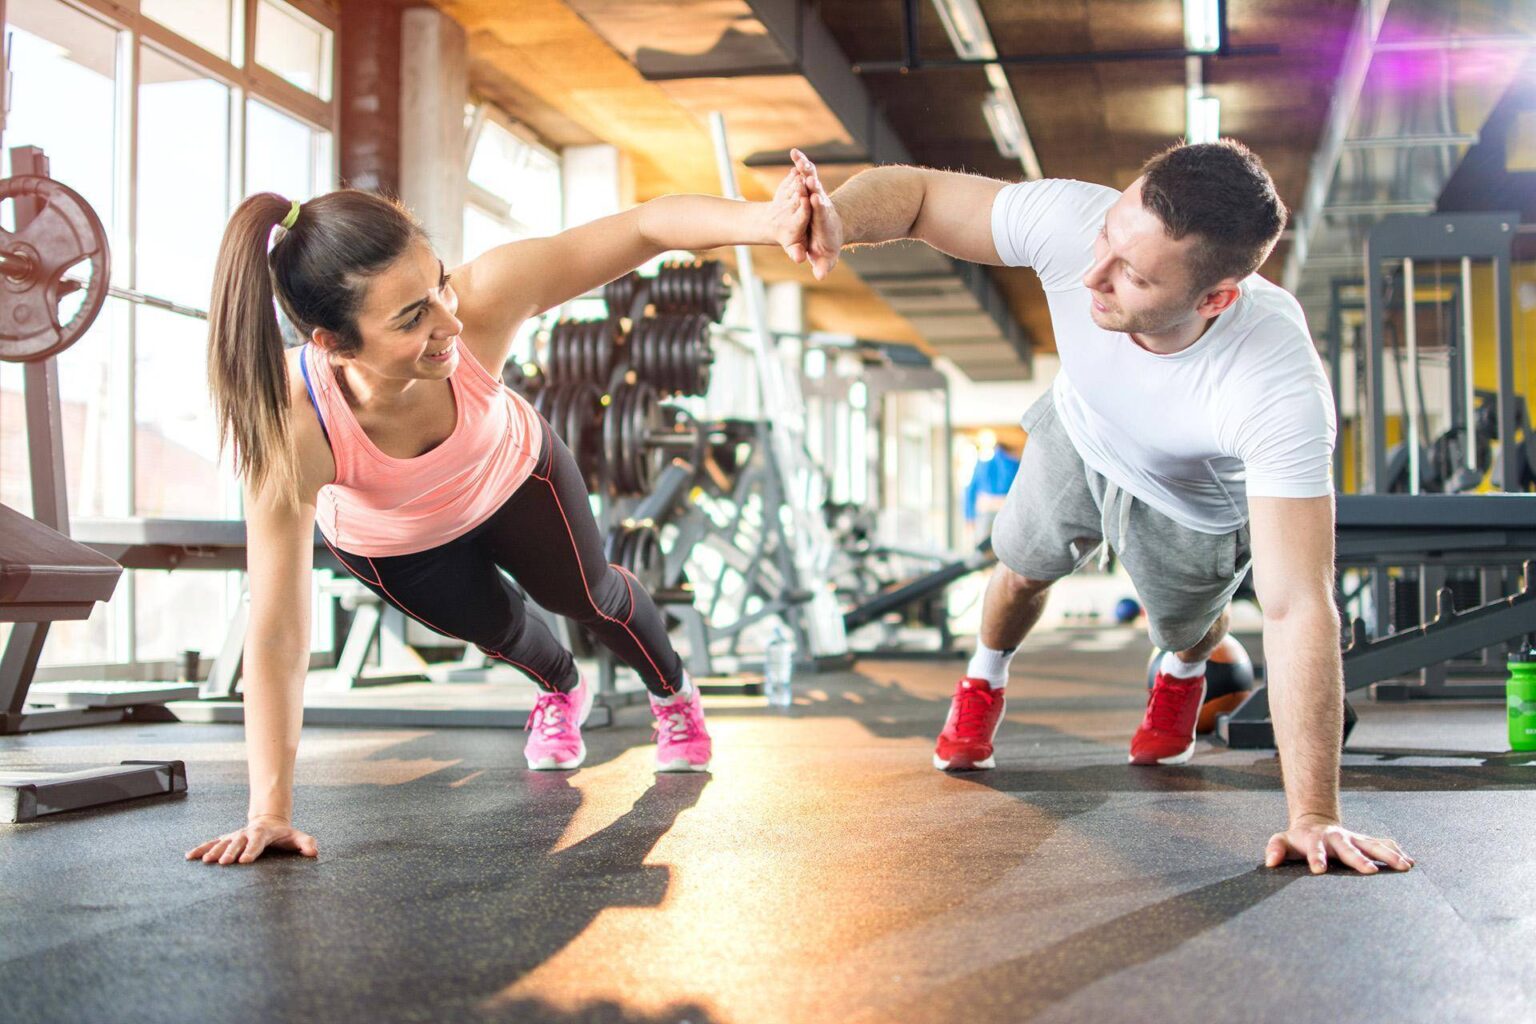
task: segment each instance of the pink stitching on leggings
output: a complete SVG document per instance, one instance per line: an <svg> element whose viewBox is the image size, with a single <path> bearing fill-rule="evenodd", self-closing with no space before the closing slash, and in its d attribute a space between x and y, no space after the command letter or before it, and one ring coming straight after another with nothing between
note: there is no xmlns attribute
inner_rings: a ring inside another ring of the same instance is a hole
<svg viewBox="0 0 1536 1024"><path fill-rule="evenodd" d="M629 575L621 566L613 565L612 567L618 571L625 584L629 596L630 610L624 622L627 628L631 621L636 608L636 603L633 588L630 584L629 579Z"/></svg>
<svg viewBox="0 0 1536 1024"><path fill-rule="evenodd" d="M473 645L488 656L498 659L522 671L544 687L553 692L560 692L557 686L551 683L528 666L517 662L496 651L488 649L478 644Z"/></svg>
<svg viewBox="0 0 1536 1024"><path fill-rule="evenodd" d="M558 692L558 688L532 669L505 656L459 636L430 622L406 608L388 589L382 582L381 574L370 556L363 556L373 571L375 579L369 580L354 569L322 533L322 539L341 564L350 572L365 582L379 587L391 601L404 613L432 629L467 644L471 644L488 655L504 661L523 671L546 688Z"/></svg>
<svg viewBox="0 0 1536 1024"><path fill-rule="evenodd" d="M557 491L549 476L540 477L534 472L533 477L547 483L561 515L575 554L584 591L593 610L599 617L624 629L636 646L646 658L661 686L669 693L676 693L675 688L670 685L649 652L630 628L627 620L622 622L604 612L596 603L585 580L585 574L581 564L580 551ZM631 590L631 618L634 610L633 594Z"/></svg>
<svg viewBox="0 0 1536 1024"><path fill-rule="evenodd" d="M374 585L382 586L378 579L368 580L358 571L354 569L340 553L322 533L322 540L332 553L348 572L365 582Z"/></svg>

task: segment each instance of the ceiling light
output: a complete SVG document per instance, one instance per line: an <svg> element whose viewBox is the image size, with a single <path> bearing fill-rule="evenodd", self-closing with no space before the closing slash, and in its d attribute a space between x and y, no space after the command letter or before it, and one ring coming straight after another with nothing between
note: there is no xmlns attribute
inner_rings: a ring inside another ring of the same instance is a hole
<svg viewBox="0 0 1536 1024"><path fill-rule="evenodd" d="M932 0L945 29L958 55L969 59L995 59L996 52L984 17L976 0Z"/></svg>
<svg viewBox="0 0 1536 1024"><path fill-rule="evenodd" d="M1009 81L1001 65L994 63L998 53L977 0L932 0L957 55L964 59L990 62L983 65L992 91L982 102L982 112L999 151L1006 158L1019 160L1027 180L1037 180L1044 176Z"/></svg>
<svg viewBox="0 0 1536 1024"><path fill-rule="evenodd" d="M1209 143L1217 141L1220 137L1220 107L1219 98L1190 89L1187 100L1187 124L1186 137L1189 144Z"/></svg>
<svg viewBox="0 0 1536 1024"><path fill-rule="evenodd" d="M982 105L984 116L999 151L1005 158L1016 159L1020 155L1023 127L1015 107L993 92L984 99Z"/></svg>
<svg viewBox="0 0 1536 1024"><path fill-rule="evenodd" d="M1223 42L1219 0L1183 0L1185 45L1188 50L1211 54L1219 50Z"/></svg>

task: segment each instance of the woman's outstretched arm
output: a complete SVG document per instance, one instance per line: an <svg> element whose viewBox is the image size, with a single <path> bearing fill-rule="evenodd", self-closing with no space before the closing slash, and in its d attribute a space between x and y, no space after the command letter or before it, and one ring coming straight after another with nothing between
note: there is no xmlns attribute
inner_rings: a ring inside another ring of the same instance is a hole
<svg viewBox="0 0 1536 1024"><path fill-rule="evenodd" d="M668 250L705 250L735 244L780 245L794 262L802 262L810 211L805 182L799 171L791 171L768 202L748 202L701 195L667 195L552 236L509 243L489 250L455 271L453 278L459 300L458 315L464 323L466 339L510 343L510 334L524 320L593 290ZM500 365L491 352L486 362Z"/></svg>

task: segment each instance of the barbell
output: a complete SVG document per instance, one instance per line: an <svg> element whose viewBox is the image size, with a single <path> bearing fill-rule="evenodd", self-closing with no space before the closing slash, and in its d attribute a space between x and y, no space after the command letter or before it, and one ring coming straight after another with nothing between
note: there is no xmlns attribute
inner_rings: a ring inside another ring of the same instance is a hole
<svg viewBox="0 0 1536 1024"><path fill-rule="evenodd" d="M714 353L710 340L710 319L704 312L660 314L631 322L627 334L621 321L603 319L559 321L550 331L545 365L548 378L555 383L589 382L607 389L619 364L633 371L638 379L667 394L702 395L708 390Z"/></svg>
<svg viewBox="0 0 1536 1024"><path fill-rule="evenodd" d="M599 319L595 320L561 320L551 330L546 364L548 376L556 382L583 380L606 387L617 357L618 345L623 339L623 332L617 321Z"/></svg>
<svg viewBox="0 0 1536 1024"><path fill-rule="evenodd" d="M700 261L672 261L661 265L650 285L650 299L659 313L702 313L715 323L721 319L730 296L732 283L722 264L714 260Z"/></svg>
<svg viewBox="0 0 1536 1024"><path fill-rule="evenodd" d="M607 306L609 319L616 320L644 310L633 310L636 298L648 287L649 279L644 278L636 271L631 271L605 285L602 291L602 296Z"/></svg>
<svg viewBox="0 0 1536 1024"><path fill-rule="evenodd" d="M610 319L639 318L647 305L654 306L658 313L702 313L715 323L721 319L733 288L733 281L717 260L673 260L661 265L653 277L644 277L634 270L608 283L601 289Z"/></svg>
<svg viewBox="0 0 1536 1024"><path fill-rule="evenodd" d="M663 314L636 322L628 335L625 352L627 360L639 378L665 392L688 395L703 395L708 391L713 354L709 333L711 320L706 313Z"/></svg>
<svg viewBox="0 0 1536 1024"><path fill-rule="evenodd" d="M104 227L88 201L63 184L42 176L21 175L0 180L0 198L18 201L18 212L27 212L25 204L41 204L39 210L15 232L0 230L0 361L28 362L45 360L68 349L90 329L108 296L206 321L207 312L138 290L110 285L110 248ZM83 290L85 294L77 311L65 323L60 314L60 304L65 297ZM84 262L87 266L87 276L65 273Z"/></svg>
<svg viewBox="0 0 1536 1024"><path fill-rule="evenodd" d="M708 435L686 411L661 403L657 390L648 383L625 381L607 395L589 381L554 382L537 391L531 402L572 452L590 492L607 489L617 496L640 496L649 492L655 480L674 456L680 455L696 467L703 461Z"/></svg>

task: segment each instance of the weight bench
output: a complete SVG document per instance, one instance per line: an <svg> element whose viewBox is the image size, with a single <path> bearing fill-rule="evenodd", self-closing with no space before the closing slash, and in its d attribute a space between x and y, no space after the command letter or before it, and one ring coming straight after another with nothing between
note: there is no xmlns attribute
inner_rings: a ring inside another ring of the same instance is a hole
<svg viewBox="0 0 1536 1024"><path fill-rule="evenodd" d="M1345 495L1337 503L1337 560L1340 565L1385 567L1409 564L1440 565L1523 565L1523 582L1516 592L1467 609L1455 608L1448 588L1435 593L1434 615L1422 625L1375 639L1367 637L1363 621L1354 620L1342 660L1346 694L1474 651L1536 633L1536 528L1536 496L1513 494L1477 495ZM1266 686L1258 688L1234 713L1217 718L1217 737L1231 747L1254 749L1275 747Z"/></svg>
<svg viewBox="0 0 1536 1024"><path fill-rule="evenodd" d="M129 569L170 571L179 569L223 571L244 570L247 562L246 525L243 520L197 520L134 518L76 518L71 528L76 540ZM239 681L248 618L248 605L241 600L227 628L221 649L201 690L182 697L233 698ZM316 532L313 566L341 574L345 569Z"/></svg>
<svg viewBox="0 0 1536 1024"><path fill-rule="evenodd" d="M110 599L123 568L107 557L10 508L0 505L0 620L16 623L0 678L0 731L22 731L37 718L45 728L121 720L121 715L95 708L64 709L61 716L54 711L27 711L26 704L32 667L40 650L49 622L87 619L96 603ZM41 816L147 796L186 792L185 768L183 762L124 761L118 766L67 773L0 772L0 823L29 822Z"/></svg>
<svg viewBox="0 0 1536 1024"><path fill-rule="evenodd" d="M123 568L112 560L6 506L0 505L0 614L0 621L31 623L87 619L96 603L110 599Z"/></svg>
<svg viewBox="0 0 1536 1024"><path fill-rule="evenodd" d="M73 532L82 543L130 569L231 571L247 568L246 522L239 520L124 519L75 519ZM405 641L406 618L357 584L317 531L314 540L313 566L338 575L327 589L355 605L356 618L343 646L338 668L351 686L397 682L426 676L425 665ZM305 725L374 725L428 727L459 726L521 728L527 719L525 711L494 708L391 708L384 705L306 706ZM237 694L249 621L249 603L243 597L230 619L219 652L202 687L184 695L202 700L178 703L175 716L184 721L239 723L244 713ZM381 671L364 670L366 656L374 643L382 646L384 664ZM589 728L612 724L608 709L599 706L588 721Z"/></svg>

